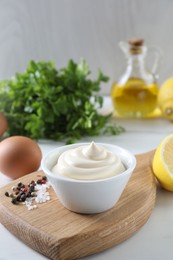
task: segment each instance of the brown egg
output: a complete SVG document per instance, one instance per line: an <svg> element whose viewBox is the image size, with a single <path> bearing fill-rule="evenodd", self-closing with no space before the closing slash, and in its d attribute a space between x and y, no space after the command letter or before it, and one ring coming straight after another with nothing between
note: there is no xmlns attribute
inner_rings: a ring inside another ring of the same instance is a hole
<svg viewBox="0 0 173 260"><path fill-rule="evenodd" d="M8 126L8 123L6 118L2 112L0 112L0 136L2 136L5 132Z"/></svg>
<svg viewBox="0 0 173 260"><path fill-rule="evenodd" d="M42 155L41 151L37 143L33 140L29 138L22 136L13 136L8 138L7 138L0 142L0 171L5 175L13 179L16 179L20 177L35 171L39 168L42 156Z"/></svg>

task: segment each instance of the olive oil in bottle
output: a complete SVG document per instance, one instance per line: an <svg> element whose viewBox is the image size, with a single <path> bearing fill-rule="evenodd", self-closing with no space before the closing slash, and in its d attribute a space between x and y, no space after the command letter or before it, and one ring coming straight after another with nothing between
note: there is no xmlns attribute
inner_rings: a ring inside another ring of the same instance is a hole
<svg viewBox="0 0 173 260"><path fill-rule="evenodd" d="M114 108L115 112L115 115L121 117L137 117L135 118L148 117L151 113L152 115L157 108L158 85L155 83L149 85L146 85L145 81L139 78L131 78L123 85L122 86L115 83L112 87L112 91L111 94Z"/></svg>

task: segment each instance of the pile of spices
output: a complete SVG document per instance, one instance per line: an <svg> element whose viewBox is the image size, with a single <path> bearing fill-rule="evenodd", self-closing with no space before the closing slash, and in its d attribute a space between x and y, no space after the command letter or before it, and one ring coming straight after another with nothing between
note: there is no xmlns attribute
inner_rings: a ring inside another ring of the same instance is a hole
<svg viewBox="0 0 173 260"><path fill-rule="evenodd" d="M10 197L13 204L17 205L21 203L25 204L27 206L28 210L31 210L37 208L37 205L33 203L43 203L50 200L50 195L48 191L46 190L50 188L50 184L48 181L46 176L37 175L38 178L37 181L32 180L29 184L26 185L21 182L11 188L12 192L11 193L7 192L5 192L5 196Z"/></svg>

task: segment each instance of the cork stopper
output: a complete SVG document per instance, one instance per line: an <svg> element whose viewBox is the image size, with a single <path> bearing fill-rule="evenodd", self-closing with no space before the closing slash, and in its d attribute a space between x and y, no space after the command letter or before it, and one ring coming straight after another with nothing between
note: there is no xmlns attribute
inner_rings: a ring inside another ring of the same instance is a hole
<svg viewBox="0 0 173 260"><path fill-rule="evenodd" d="M143 46L144 40L139 38L135 38L133 39L129 39L128 42L130 46L130 52L133 54L140 54L142 52L141 47Z"/></svg>
<svg viewBox="0 0 173 260"><path fill-rule="evenodd" d="M132 46L134 46L138 47L143 45L144 41L145 40L138 38L140 39L137 38L133 38L135 39L131 39L127 42Z"/></svg>

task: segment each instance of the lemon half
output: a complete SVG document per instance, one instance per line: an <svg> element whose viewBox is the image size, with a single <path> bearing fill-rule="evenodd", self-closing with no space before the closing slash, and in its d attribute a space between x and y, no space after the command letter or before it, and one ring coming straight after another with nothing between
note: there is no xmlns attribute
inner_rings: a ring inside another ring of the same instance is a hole
<svg viewBox="0 0 173 260"><path fill-rule="evenodd" d="M163 140L159 145L155 152L152 164L152 166L154 174L163 188L167 189L165 190L173 191L173 134L171 134L166 137Z"/></svg>

